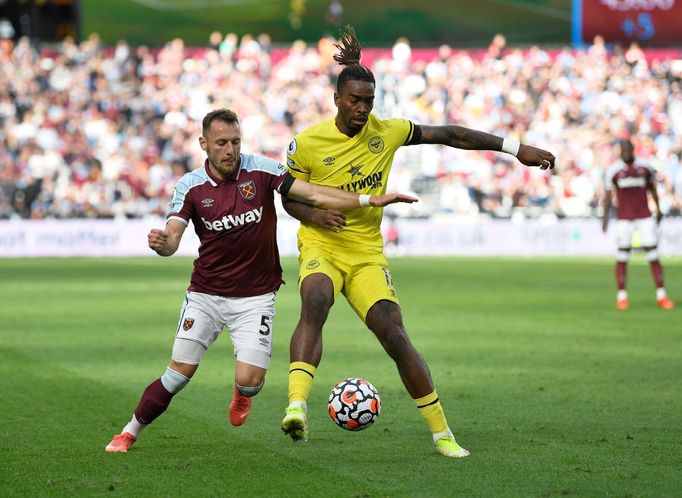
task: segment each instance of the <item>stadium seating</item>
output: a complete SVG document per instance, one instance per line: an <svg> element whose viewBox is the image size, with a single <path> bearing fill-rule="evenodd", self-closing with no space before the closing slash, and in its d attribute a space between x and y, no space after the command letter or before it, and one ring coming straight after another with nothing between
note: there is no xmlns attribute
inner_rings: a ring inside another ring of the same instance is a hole
<svg viewBox="0 0 682 498"><path fill-rule="evenodd" d="M274 49L254 38L243 39L230 50L186 47L180 38L157 50L120 43L113 47L103 47L95 35L79 44L68 39L58 46L35 47L26 39L0 46L0 218L137 218L163 214L175 180L204 162L197 141L202 115L217 106L229 106L240 115L244 138L243 149L280 159L293 134L314 122L333 115L333 82L338 66L330 59L329 40L321 40L318 48L300 42ZM613 141L624 134L633 135L638 145L637 156L650 160L661 178L659 197L665 215L680 215L682 182L682 71L679 50L665 53L618 49L610 50L597 42L585 50L528 48L489 50L459 50L449 47L413 50L403 41L391 50L368 49L363 55L377 77L376 113L384 117L405 117L422 124L455 123L504 136L515 136L554 152L560 160L553 174L525 168L505 154L472 152L434 146L403 148L397 155L388 190L417 193L424 202L394 210L394 216L418 217L455 216L470 218L590 217L598 215L603 172L617 156Z"/></svg>

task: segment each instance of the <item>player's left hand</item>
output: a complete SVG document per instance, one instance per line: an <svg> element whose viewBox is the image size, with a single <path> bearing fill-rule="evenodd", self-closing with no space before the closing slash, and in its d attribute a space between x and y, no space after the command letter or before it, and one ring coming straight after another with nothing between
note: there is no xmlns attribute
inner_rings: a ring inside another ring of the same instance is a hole
<svg viewBox="0 0 682 498"><path fill-rule="evenodd" d="M659 224L660 224L661 220L662 220L663 216L662 212L660 210L656 212L656 223Z"/></svg>
<svg viewBox="0 0 682 498"><path fill-rule="evenodd" d="M328 229L337 232L341 231L346 225L346 216L343 212L332 209L327 209L323 210L319 209L315 209L313 213L311 221L320 227Z"/></svg>
<svg viewBox="0 0 682 498"><path fill-rule="evenodd" d="M556 157L551 153L545 150L534 147L529 145L521 144L517 155L517 159L526 166L539 166L541 170L554 169Z"/></svg>
<svg viewBox="0 0 682 498"><path fill-rule="evenodd" d="M419 202L417 198L403 194L392 193L394 194L374 195L370 196L369 202L371 206L376 207L383 207L390 204L397 203L410 203Z"/></svg>

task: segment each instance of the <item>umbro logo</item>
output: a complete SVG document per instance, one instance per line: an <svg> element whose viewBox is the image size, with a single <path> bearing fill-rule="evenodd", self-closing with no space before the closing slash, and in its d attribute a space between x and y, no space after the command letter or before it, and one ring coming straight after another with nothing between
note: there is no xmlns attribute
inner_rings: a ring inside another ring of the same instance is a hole
<svg viewBox="0 0 682 498"><path fill-rule="evenodd" d="M215 201L213 200L215 199L206 198L201 201L201 203L203 206L204 207L212 207Z"/></svg>

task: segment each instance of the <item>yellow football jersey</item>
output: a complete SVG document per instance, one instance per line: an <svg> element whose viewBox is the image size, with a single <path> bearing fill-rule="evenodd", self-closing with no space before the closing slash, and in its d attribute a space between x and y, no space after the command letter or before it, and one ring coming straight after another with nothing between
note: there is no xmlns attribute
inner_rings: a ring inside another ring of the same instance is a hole
<svg viewBox="0 0 682 498"><path fill-rule="evenodd" d="M294 138L287 149L287 165L292 176L314 184L335 187L362 194L380 195L385 193L389 173L396 150L411 141L414 131L414 124L407 119L393 119L383 120L370 113L368 121L361 131L353 137L349 137L338 130L334 118L309 127ZM383 241L380 230L383 208L356 208L346 212L347 226L339 233L303 221L299 232L299 245L310 243L328 244L361 249L383 250Z"/></svg>

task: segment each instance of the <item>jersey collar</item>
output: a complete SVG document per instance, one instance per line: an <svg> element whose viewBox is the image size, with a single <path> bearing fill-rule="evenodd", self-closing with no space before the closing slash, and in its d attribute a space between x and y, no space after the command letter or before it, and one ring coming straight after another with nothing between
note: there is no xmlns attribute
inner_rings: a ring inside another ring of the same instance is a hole
<svg viewBox="0 0 682 498"><path fill-rule="evenodd" d="M372 113L369 114L368 120L361 130L357 134L352 137L350 137L339 130L337 126L336 127L335 117L330 120L330 126L334 133L339 137L347 141L360 140L362 136L364 136L370 124L370 120L372 119Z"/></svg>

